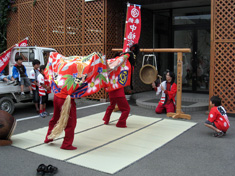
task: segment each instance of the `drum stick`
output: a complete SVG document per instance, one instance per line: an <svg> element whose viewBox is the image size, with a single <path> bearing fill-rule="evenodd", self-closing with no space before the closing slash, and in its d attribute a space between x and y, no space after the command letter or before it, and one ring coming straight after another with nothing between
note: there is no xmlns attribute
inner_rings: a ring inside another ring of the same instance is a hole
<svg viewBox="0 0 235 176"><path fill-rule="evenodd" d="M158 75L158 76L160 79L160 85L161 83L162 76Z"/></svg>

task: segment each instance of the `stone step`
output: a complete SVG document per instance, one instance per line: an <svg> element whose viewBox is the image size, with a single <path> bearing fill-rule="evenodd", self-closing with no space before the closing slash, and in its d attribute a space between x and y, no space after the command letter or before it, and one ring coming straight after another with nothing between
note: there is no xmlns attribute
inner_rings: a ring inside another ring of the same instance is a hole
<svg viewBox="0 0 235 176"><path fill-rule="evenodd" d="M190 112L208 110L208 103L202 102L194 102L186 101L182 101L181 103L181 107L183 112ZM141 107L148 109L152 109L155 110L157 106L159 101L158 99L144 98L139 98L136 100L136 104Z"/></svg>
<svg viewBox="0 0 235 176"><path fill-rule="evenodd" d="M209 95L207 94L190 93L182 93L182 101L197 102L202 102L209 103ZM131 97L133 99L137 100L139 98L148 98L146 97L160 99L160 95L156 96L156 95L155 91L147 91L149 92L144 92L132 94ZM177 97L176 98L177 100Z"/></svg>
<svg viewBox="0 0 235 176"><path fill-rule="evenodd" d="M181 103L181 107L183 112L187 112L208 110L209 100L209 95L207 94L188 93L182 93ZM160 97L160 95L158 96L157 97L155 91L148 91L150 92L145 92L133 94L130 98L136 100L136 104L141 107L149 109L154 109L157 107Z"/></svg>

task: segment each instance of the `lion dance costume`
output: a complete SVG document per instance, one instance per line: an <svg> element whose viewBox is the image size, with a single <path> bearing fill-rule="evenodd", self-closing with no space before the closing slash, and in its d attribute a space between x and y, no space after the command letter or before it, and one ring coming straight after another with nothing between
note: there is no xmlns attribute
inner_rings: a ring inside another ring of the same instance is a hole
<svg viewBox="0 0 235 176"><path fill-rule="evenodd" d="M97 53L93 53L88 56L75 56L65 57L56 52L50 54L47 66L45 72L45 76L50 82L52 89L54 93L54 113L52 118L49 123L48 131L44 142L47 143L51 142L62 133L63 129L65 131L65 135L63 143L61 147L62 149L73 150L77 148L72 145L74 138L74 132L76 125L76 105L74 99L83 97L98 92L101 88L105 88L107 92L114 91L120 91L126 86L130 85L131 67L130 62L132 62L133 56L132 52L124 53L117 57L106 61L106 58ZM124 118L120 118L120 126L125 126Z"/></svg>

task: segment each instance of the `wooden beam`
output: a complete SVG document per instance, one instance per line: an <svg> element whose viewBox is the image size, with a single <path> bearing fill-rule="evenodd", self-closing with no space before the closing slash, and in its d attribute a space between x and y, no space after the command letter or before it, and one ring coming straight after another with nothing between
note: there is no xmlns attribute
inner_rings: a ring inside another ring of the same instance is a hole
<svg viewBox="0 0 235 176"><path fill-rule="evenodd" d="M187 48L156 48L158 49L154 48L152 49L150 48L151 49L145 48L147 49L141 48L140 47L140 52L178 52L187 53L191 52L191 49ZM121 48L113 48L112 51L119 52L123 51L122 50Z"/></svg>

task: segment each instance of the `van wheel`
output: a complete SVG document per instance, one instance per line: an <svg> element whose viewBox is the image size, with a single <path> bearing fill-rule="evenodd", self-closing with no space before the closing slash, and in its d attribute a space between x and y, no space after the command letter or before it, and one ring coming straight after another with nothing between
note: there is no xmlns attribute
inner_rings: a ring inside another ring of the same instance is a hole
<svg viewBox="0 0 235 176"><path fill-rule="evenodd" d="M7 112L11 114L14 112L15 107L14 103L12 99L8 97L2 97L0 100L0 109Z"/></svg>

